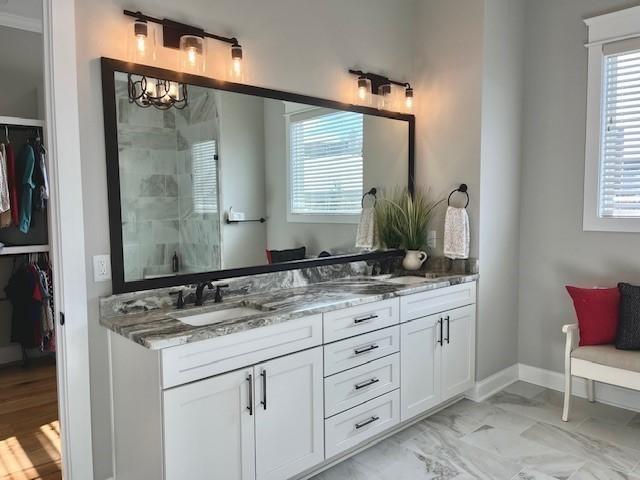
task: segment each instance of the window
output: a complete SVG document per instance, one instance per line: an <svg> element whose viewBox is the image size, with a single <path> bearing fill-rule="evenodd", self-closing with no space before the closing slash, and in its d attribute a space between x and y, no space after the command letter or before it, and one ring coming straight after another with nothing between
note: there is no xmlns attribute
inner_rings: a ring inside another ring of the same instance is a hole
<svg viewBox="0 0 640 480"><path fill-rule="evenodd" d="M640 7L636 7L586 20L589 30L589 55L585 176L585 188L583 230L634 232L640 232L640 27Z"/></svg>
<svg viewBox="0 0 640 480"><path fill-rule="evenodd" d="M627 218L640 217L640 50L635 50L605 55L603 98L603 116L602 149L600 166L599 217Z"/></svg>
<svg viewBox="0 0 640 480"><path fill-rule="evenodd" d="M218 209L217 152L216 140L212 140L193 144L191 150L192 168L193 207L195 213L205 214L210 213L217 213Z"/></svg>
<svg viewBox="0 0 640 480"><path fill-rule="evenodd" d="M634 7L585 20L589 30L588 56L587 119L585 159L583 230L626 232L640 232L640 7Z"/></svg>
<svg viewBox="0 0 640 480"><path fill-rule="evenodd" d="M339 112L314 109L315 110L292 114L289 119L289 220L327 222L353 221L360 212L363 189L363 114L351 112Z"/></svg>

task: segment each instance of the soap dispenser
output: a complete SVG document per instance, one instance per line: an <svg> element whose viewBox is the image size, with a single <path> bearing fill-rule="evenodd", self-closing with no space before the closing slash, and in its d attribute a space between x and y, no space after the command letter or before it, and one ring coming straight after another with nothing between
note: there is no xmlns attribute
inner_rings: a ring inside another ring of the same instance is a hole
<svg viewBox="0 0 640 480"><path fill-rule="evenodd" d="M180 272L179 271L179 259L177 255L177 252L174 252L174 254L172 258L172 269L174 273Z"/></svg>

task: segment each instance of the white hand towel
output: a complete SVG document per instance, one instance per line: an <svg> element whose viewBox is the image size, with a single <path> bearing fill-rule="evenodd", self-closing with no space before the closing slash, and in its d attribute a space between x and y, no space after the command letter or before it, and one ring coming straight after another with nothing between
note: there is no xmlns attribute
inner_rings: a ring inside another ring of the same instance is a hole
<svg viewBox="0 0 640 480"><path fill-rule="evenodd" d="M362 209L360 221L358 225L355 246L356 248L360 248L372 250L377 247L378 241L378 234L375 211L374 207L365 207Z"/></svg>
<svg viewBox="0 0 640 480"><path fill-rule="evenodd" d="M467 259L469 255L470 234L468 213L465 208L458 208L449 206L446 210L444 232L444 254L447 258L454 259Z"/></svg>

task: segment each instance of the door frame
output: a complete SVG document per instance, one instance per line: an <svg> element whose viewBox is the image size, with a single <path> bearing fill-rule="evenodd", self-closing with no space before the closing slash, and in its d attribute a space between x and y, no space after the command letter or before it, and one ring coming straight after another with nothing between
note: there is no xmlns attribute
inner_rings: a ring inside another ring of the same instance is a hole
<svg viewBox="0 0 640 480"><path fill-rule="evenodd" d="M56 319L58 407L59 411L63 476L65 480L93 480L93 472L88 334L88 314L82 197L81 166L77 84L77 72L74 0L43 0L44 86L46 125L46 138L50 161L49 240L55 288L54 299Z"/></svg>

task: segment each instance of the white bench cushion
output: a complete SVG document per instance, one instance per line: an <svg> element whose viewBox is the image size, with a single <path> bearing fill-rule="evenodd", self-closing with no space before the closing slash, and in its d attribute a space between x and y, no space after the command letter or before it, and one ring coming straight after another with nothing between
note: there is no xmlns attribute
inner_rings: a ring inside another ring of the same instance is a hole
<svg viewBox="0 0 640 480"><path fill-rule="evenodd" d="M599 345L595 346L585 346L579 347L571 352L571 357L584 360L603 365L631 371L640 372L640 351L619 350L613 345Z"/></svg>

